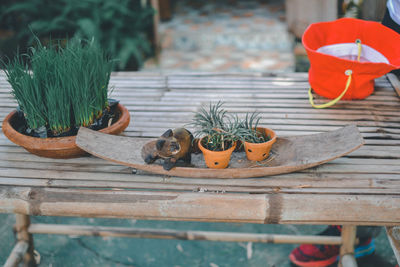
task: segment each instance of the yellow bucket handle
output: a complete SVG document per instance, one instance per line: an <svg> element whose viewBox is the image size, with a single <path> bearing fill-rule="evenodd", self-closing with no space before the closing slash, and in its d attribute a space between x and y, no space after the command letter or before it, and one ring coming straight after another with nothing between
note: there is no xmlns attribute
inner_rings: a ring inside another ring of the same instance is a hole
<svg viewBox="0 0 400 267"><path fill-rule="evenodd" d="M319 105L315 105L314 100L313 102L312 88L310 87L308 92L309 100L310 104L315 108L320 109L329 107L335 104L345 95L349 88L351 83L352 77L352 69L351 71L350 69L345 71L345 75L348 76L348 77L345 88L340 95L336 98L324 104ZM360 59L362 46L361 47L361 42L358 38L356 41L356 43L358 47L358 53L357 60L359 63Z"/></svg>

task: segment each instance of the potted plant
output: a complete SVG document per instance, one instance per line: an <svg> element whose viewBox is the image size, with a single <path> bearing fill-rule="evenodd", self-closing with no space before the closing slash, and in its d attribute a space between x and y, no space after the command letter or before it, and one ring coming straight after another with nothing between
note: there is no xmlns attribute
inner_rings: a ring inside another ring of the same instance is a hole
<svg viewBox="0 0 400 267"><path fill-rule="evenodd" d="M245 119L240 122L238 128L241 128L236 131L239 139L243 142L247 158L252 161L261 161L266 159L269 155L272 146L276 140L276 136L275 132L271 129L258 126L259 122L261 118L257 112L253 112L250 116L247 112Z"/></svg>
<svg viewBox="0 0 400 267"><path fill-rule="evenodd" d="M85 153L75 145L75 135L80 127L87 127L111 134L117 134L121 132L128 126L130 118L128 110L116 101L108 99L108 86L113 62L106 57L101 49L93 40L89 42L73 39L64 46L52 43L46 47L38 43L36 47L31 47L28 53L24 55L18 55L12 60L3 64L7 79L12 88L12 93L19 106L18 110L10 113L3 122L3 132L10 140L36 155L55 158L68 158L81 156Z"/></svg>
<svg viewBox="0 0 400 267"><path fill-rule="evenodd" d="M238 140L233 128L233 124L229 123L226 111L222 108L223 102L219 102L216 104L210 104L209 108L207 109L203 107L194 116L193 122L190 124L197 129L194 133L196 137L199 137L198 146L203 153L207 167L212 168L221 169L226 168L229 164L230 158L232 153L236 147L237 141Z"/></svg>

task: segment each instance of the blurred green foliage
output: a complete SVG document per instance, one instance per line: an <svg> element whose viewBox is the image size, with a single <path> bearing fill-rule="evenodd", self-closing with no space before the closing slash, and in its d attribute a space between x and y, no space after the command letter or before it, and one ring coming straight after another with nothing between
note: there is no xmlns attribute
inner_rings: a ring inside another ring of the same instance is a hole
<svg viewBox="0 0 400 267"><path fill-rule="evenodd" d="M13 38L22 52L33 43L35 36L39 37L43 43L51 39L62 39L75 37L87 39L95 38L101 45L104 50L108 52L111 57L117 59L116 70L136 70L141 67L145 58L152 55L154 50L150 40L154 11L147 1L133 0L32 0L28 1L8 0L2 0L3 4L0 5L0 33L12 34Z"/></svg>

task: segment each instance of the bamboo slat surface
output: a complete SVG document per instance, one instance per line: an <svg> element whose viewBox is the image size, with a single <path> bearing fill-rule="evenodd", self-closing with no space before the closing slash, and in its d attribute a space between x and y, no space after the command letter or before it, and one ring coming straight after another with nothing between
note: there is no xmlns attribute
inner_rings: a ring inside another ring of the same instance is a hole
<svg viewBox="0 0 400 267"><path fill-rule="evenodd" d="M1 132L0 137L0 212L15 212L40 215L59 215L153 219L274 223L325 223L391 225L400 224L400 100L387 77L377 78L375 93L362 101L341 101L332 108L320 110L314 109L309 106L307 92L308 88L307 73L293 73L277 75L208 73L204 74L162 74L125 72L113 74L110 85L115 88L112 97L120 100L131 112L131 123L123 135L138 137L157 137L169 128L181 127L190 122L194 112L211 101L223 100L228 111L244 116L246 112L257 110L262 113L262 124L273 129L281 136L312 134L334 130L349 124L356 124L365 140L365 145L347 156L313 168L294 173L258 178L237 179L181 178L149 174L140 171L133 175L129 167L114 164L94 157L61 160L38 157L13 144ZM2 72L0 78L0 116L1 120L17 106L10 93L10 88ZM325 101L317 97L316 104Z"/></svg>

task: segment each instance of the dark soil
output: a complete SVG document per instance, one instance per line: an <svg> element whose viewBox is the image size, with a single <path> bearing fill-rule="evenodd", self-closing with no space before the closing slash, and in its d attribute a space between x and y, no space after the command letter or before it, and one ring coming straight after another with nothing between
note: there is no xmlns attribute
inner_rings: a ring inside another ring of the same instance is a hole
<svg viewBox="0 0 400 267"><path fill-rule="evenodd" d="M79 128L80 127L74 126L69 130L60 134L54 134L48 127L44 132L39 132L30 128L29 127L22 111L18 109L16 114L10 121L10 123L15 130L22 134L33 137L43 138L62 137L73 136L77 135ZM108 127L113 124L119 119L120 115L119 111L117 109L117 104L120 102L109 98L109 107L104 109L101 117L95 120L96 121L87 128L98 131L104 128ZM73 125L75 123L70 123Z"/></svg>
<svg viewBox="0 0 400 267"><path fill-rule="evenodd" d="M209 146L206 139L208 138L206 137L202 139L202 143L203 147L209 150L214 151L224 151L220 149L215 150L215 149ZM233 143L232 141L225 141L224 144L225 150L227 150L232 147Z"/></svg>

